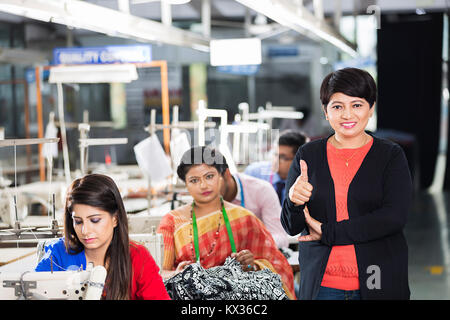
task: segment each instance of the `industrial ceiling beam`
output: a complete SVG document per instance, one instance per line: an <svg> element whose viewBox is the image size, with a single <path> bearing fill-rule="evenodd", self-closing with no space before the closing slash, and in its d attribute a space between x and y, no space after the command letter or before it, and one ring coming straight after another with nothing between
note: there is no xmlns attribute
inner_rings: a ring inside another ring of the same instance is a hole
<svg viewBox="0 0 450 320"><path fill-rule="evenodd" d="M343 51L355 58L358 54L356 50L356 46L348 41L333 28L326 23L324 19L320 19L323 11L321 2L316 0L315 5L318 11L314 14L305 8L302 1L276 0L235 0L257 12L261 13L280 24L287 27L315 40L323 40L333 45Z"/></svg>
<svg viewBox="0 0 450 320"><path fill-rule="evenodd" d="M0 11L38 20L66 25L73 28L78 28L106 34L110 36L132 39L142 42L155 42L191 48L205 52L209 52L209 37L199 34L140 17L131 15L125 12L111 9L78 0L2 0L0 4Z"/></svg>

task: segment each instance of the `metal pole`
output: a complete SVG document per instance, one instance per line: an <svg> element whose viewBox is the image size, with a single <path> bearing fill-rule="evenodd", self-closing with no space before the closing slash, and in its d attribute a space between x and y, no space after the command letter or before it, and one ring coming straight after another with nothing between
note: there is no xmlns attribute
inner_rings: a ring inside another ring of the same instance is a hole
<svg viewBox="0 0 450 320"><path fill-rule="evenodd" d="M69 156L68 149L66 133L66 130L64 118L64 112L63 103L64 105L63 96L63 90L62 85L61 83L57 83L58 99L58 114L60 123L61 135L63 150L64 167L66 183L69 185L71 181Z"/></svg>
<svg viewBox="0 0 450 320"><path fill-rule="evenodd" d="M42 109L42 98L40 84L40 67L36 67L35 70L36 89L37 99L36 109L37 113L38 131L38 138L44 138L43 120ZM43 156L43 149L42 143L38 145L39 154L40 176L40 181L45 181L45 160Z"/></svg>
<svg viewBox="0 0 450 320"><path fill-rule="evenodd" d="M210 0L202 0L201 13L201 19L203 36L208 37L210 37L211 33L211 4Z"/></svg>

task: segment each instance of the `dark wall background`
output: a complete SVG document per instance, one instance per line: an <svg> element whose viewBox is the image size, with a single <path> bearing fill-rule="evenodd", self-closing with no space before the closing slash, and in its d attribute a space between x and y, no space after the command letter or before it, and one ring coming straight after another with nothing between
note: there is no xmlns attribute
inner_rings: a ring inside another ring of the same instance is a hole
<svg viewBox="0 0 450 320"><path fill-rule="evenodd" d="M446 190L449 190L450 188L450 146L447 147L447 152L446 156L447 158L445 175L444 180L444 184L443 188ZM448 69L448 62L447 65L447 83L449 89L450 87L450 73ZM447 130L447 141L450 141L450 130ZM450 41L448 41L449 47L448 49L450 49ZM449 38L450 36L450 31L449 33Z"/></svg>
<svg viewBox="0 0 450 320"><path fill-rule="evenodd" d="M394 130L412 135L416 138L408 145L404 145L405 149L414 148L414 153L409 150L409 154L417 153L417 161L414 165L420 174L418 183L420 188L426 188L430 186L433 180L439 144L441 102L443 13L433 13L424 15L385 15L381 17L381 27L378 31L378 90L379 94L378 103L378 128Z"/></svg>

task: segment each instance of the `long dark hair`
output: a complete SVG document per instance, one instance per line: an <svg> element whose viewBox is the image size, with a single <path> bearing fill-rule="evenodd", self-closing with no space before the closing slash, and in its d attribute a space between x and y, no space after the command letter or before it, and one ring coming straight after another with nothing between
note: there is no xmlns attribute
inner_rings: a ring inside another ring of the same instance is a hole
<svg viewBox="0 0 450 320"><path fill-rule="evenodd" d="M104 264L108 261L108 266L106 282L106 299L111 300L128 300L129 298L132 275L132 270L130 257L128 229L128 221L127 216L120 193L115 183L110 177L99 174L90 174L78 179L74 180L70 186L66 198L65 208L64 229L66 251L70 254L76 254L83 251L84 247L78 238L74 228L72 214L74 205L79 204L88 205L110 213L111 216L116 216L118 225L114 228L113 237L105 255Z"/></svg>

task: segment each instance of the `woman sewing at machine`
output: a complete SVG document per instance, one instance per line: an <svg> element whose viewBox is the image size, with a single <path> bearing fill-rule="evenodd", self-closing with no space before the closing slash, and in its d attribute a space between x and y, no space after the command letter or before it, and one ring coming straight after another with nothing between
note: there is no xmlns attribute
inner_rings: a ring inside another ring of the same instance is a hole
<svg viewBox="0 0 450 320"><path fill-rule="evenodd" d="M184 153L176 173L186 184L187 190L193 198L192 204L182 206L166 214L161 221L157 232L162 234L164 239L164 258L162 274L163 278L168 279L180 272L190 264L199 261L202 267L206 269L222 265L228 256L234 257L241 264L243 271L254 271L266 268L280 275L285 293L291 299L295 298L292 269L283 255L278 249L272 237L261 221L256 216L246 209L223 200L220 193L222 174L228 166L223 156L216 150L206 147L194 147Z"/></svg>
<svg viewBox="0 0 450 320"><path fill-rule="evenodd" d="M45 254L36 267L35 271L60 271L78 269L86 269L87 264L92 262L95 266L100 265L106 267L107 273L102 298L110 300L161 300L170 299L159 273L159 269L151 255L145 247L129 240L127 215L118 188L112 179L107 176L98 174L91 174L73 181L68 191L65 204L64 227L65 236L45 247Z"/></svg>

